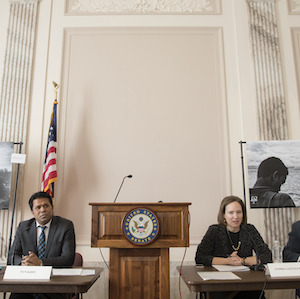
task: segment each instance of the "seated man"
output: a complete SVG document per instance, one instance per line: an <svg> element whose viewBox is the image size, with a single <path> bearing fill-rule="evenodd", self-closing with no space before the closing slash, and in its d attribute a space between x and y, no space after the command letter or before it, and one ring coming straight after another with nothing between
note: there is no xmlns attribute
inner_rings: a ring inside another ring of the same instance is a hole
<svg viewBox="0 0 300 299"><path fill-rule="evenodd" d="M284 193L280 193L281 186L285 183L288 173L288 169L280 159L275 157L269 157L261 162L258 168L257 176L257 180L253 187L250 190L250 208L263 208L286 207L296 207L292 199L288 194Z"/></svg>
<svg viewBox="0 0 300 299"><path fill-rule="evenodd" d="M300 221L296 221L298 222L293 223L291 232L289 234L289 239L287 244L284 248L283 253L283 261L286 262L300 262ZM298 288L296 291L297 296L300 297L300 291Z"/></svg>
<svg viewBox="0 0 300 299"><path fill-rule="evenodd" d="M29 205L34 218L20 223L16 232L14 241L8 256L8 264L27 266L39 266L68 267L72 266L75 258L75 235L73 223L69 220L53 215L53 205L51 196L47 193L43 192L37 192L32 195L29 201ZM13 293L10 298L16 299L17 298L66 298L66 294L21 294Z"/></svg>

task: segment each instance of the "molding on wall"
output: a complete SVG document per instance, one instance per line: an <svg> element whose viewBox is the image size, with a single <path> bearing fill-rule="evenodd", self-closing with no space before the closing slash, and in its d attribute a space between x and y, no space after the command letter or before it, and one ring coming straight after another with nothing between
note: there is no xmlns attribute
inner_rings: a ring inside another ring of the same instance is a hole
<svg viewBox="0 0 300 299"><path fill-rule="evenodd" d="M288 139L288 127L286 107L286 97L284 85L280 44L278 30L278 26L276 4L276 0L270 0L266 1L258 0L247 0L248 6L250 32L251 36L255 74L258 112L259 130L259 134L260 140L283 140ZM265 240L271 249L275 240L280 240L282 244L286 244L288 239L288 233L295 218L294 210L290 208L283 208L279 209L265 209L264 214L266 235ZM279 224L281 219L281 226Z"/></svg>
<svg viewBox="0 0 300 299"><path fill-rule="evenodd" d="M300 27L294 28L292 28L292 37L293 47L295 59L295 63L297 79L297 85L298 95L298 99L300 99Z"/></svg>
<svg viewBox="0 0 300 299"><path fill-rule="evenodd" d="M21 142L26 144L28 119L30 100L30 94L35 37L36 31L38 0L33 1L10 1L10 16L9 20L4 63L2 67L2 75L0 101L0 141ZM3 220L0 226L1 243L0 252L0 256L2 259L6 258L6 249L9 242L9 236L8 234L10 225L9 218L9 214L10 210L0 210L0 216ZM21 167L20 179L17 192L17 202L16 213L17 217L14 224L15 228L19 221L21 215L19 198L22 193L23 181L23 167ZM26 145L21 149L25 152Z"/></svg>
<svg viewBox="0 0 300 299"><path fill-rule="evenodd" d="M288 138L286 106L286 98L283 78L281 52L278 30L276 8L275 1L248 1L249 21L252 44L255 72L259 125L260 130L259 135L261 140L282 140Z"/></svg>
<svg viewBox="0 0 300 299"><path fill-rule="evenodd" d="M68 0L66 3L66 8L65 13L68 15L89 15L112 14L168 14L199 14L208 15L221 14L221 4L220 0L183 0L179 1L173 0L133 0L127 1L113 0L109 1L103 0Z"/></svg>
<svg viewBox="0 0 300 299"><path fill-rule="evenodd" d="M8 0L10 4L36 4L41 0Z"/></svg>
<svg viewBox="0 0 300 299"><path fill-rule="evenodd" d="M288 0L288 10L289 14L293 14L298 15L300 14L300 1L298 0Z"/></svg>
<svg viewBox="0 0 300 299"><path fill-rule="evenodd" d="M189 111L189 107L194 103L195 107L195 111L199 111L199 118L195 118L195 121L190 123L195 127L189 129L199 140L195 139L195 144L191 147L196 148L207 138L206 134L210 134L205 128L205 126L211 126L211 130L217 130L222 134L217 134L215 140L211 140L211 145L214 149L209 149L210 155L212 151L221 151L215 155L224 166L212 164L210 169L217 169L220 174L216 179L220 182L211 184L217 184L223 195L229 193L230 184L229 180L230 176L227 172L229 170L228 163L228 129L226 126L226 95L224 85L225 80L223 56L223 32L221 28L157 28L153 29L145 28L123 28L68 28L65 30L64 43L64 58L62 89L62 99L60 109L60 138L65 141L60 143L59 160L62 161L59 167L60 175L62 179L60 184L58 184L56 190L58 198L64 198L66 189L73 189L75 198L79 195L71 185L75 182L70 179L69 172L76 176L68 153L70 144L77 143L76 136L72 137L73 126L68 126L76 116L75 106L81 111L77 123L81 122L81 118L84 120L87 116L97 122L91 128L87 121L83 129L90 134L84 133L87 145L91 143L95 144L89 149L89 153L84 160L83 168L94 169L98 162L104 170L106 161L101 161L106 154L106 149L104 144L110 144L106 141L108 134L116 135L114 127L108 130L107 126L110 122L106 118L102 111L110 111L112 108L110 103L117 101L114 105L125 105L124 118L128 114L127 110L135 103L135 96L131 97L125 94L123 99L119 99L118 92L113 90L118 86L123 90L130 95L132 90L135 90L134 94L141 92L139 83L130 79L128 82L125 80L127 72L123 65L114 62L112 55L118 57L117 62L120 61L119 51L120 43L124 43L124 47L121 51L128 53L128 57L124 61L125 66L130 65L134 72L132 77L135 78L137 70L140 73L140 67L136 61L142 61L144 55L145 61L148 56L153 60L153 55L157 55L157 59L161 59L170 53L164 49L164 43L162 43L162 52L153 47L154 53L143 52L143 46L139 45L141 41L148 40L149 44L156 43L161 39L169 39L172 45L178 46L187 52L179 55L176 51L171 55L177 55L182 61L186 60L185 69L187 73L183 86L188 90L189 86L194 86L205 85L199 89L198 99L195 103L190 101L196 96L196 86L193 90L189 90L189 97L181 101L172 99L172 85L168 75L159 82L153 97L153 101L148 104L143 100L139 100L132 118L129 122L129 126L135 118L134 114L140 115L144 115L146 106L150 113L158 116L151 130L155 131L162 115L168 116L169 110L165 107L173 107L167 125L160 128L161 135L166 134L167 127L175 120L173 114L178 113L180 105L187 105L186 110L181 110L185 116ZM74 223L76 228L78 227L77 236L77 244L85 244L86 240L90 240L89 225L90 214L86 214L87 228L84 232L84 227L75 221ZM97 198L109 198L106 194L110 190L103 180L101 190L97 191L92 191L87 187L87 193L94 192L98 193ZM91 161L90 157L94 156L94 150L101 144L102 154L99 158L99 162L95 160ZM89 199L95 196L91 194L85 194L85 199L80 201L80 205L76 209L86 209L84 203L88 204ZM65 218L81 219L76 216L77 210L66 209ZM199 231L193 228L191 232L193 241L196 245L201 238ZM102 128L101 131L97 130L98 134L98 140L91 141L89 136L94 128ZM91 53L85 49L80 51L86 55L81 57L78 49L79 45L91 45ZM162 91L160 91L165 84L167 84L166 100L158 101L157 98L162 96ZM73 80L80 80L73 74L79 74L78 69L83 73L86 73L85 78L77 83ZM59 210L63 210L67 201L58 201L55 207ZM128 133L128 140L138 140L139 130L133 135ZM206 86L210 81L212 85L212 91L210 95L210 101L207 101L208 87ZM101 171L97 170L94 175L94 181L101 181ZM194 204L194 210L192 214L204 204L200 201ZM202 49L207 52L199 52L195 53L195 49L199 47L199 43L203 43ZM162 65L161 71L167 75L167 68L163 67L169 63L166 59L166 63ZM185 123L180 131L178 128L174 130L180 135L185 129ZM112 49L108 51L115 53L106 57L106 60L102 60L109 53L104 49ZM217 104L214 116L204 110L212 111ZM151 194L146 196L145 201L153 200ZM143 77L144 82L152 82L151 78ZM99 111L97 117L91 115L92 111ZM112 66L111 72L107 67L105 61L111 61L107 65ZM201 68L201 64L207 70L205 75ZM110 79L113 73L118 75L114 79ZM87 185L81 180L83 188L82 192ZM128 51L132 47L132 53L137 53L133 55ZM209 53L208 58L203 58L206 53ZM85 94L89 90L93 90L91 94ZM218 93L214 93L213 88L217 89ZM197 167L192 172L198 173ZM88 75L92 78L85 81ZM190 85L190 82L195 82L196 85ZM98 100L91 102L92 97ZM189 55L194 58L185 59ZM106 46L101 49L101 43ZM160 109L156 111L155 104ZM179 61L180 71L182 62ZM99 51L95 51L96 47L99 47ZM175 77L182 76L178 73ZM159 154L156 159L161 159ZM169 163L167 158L164 163ZM78 167L83 162L79 161ZM117 45L115 51L113 45ZM85 108L80 110L83 104ZM192 120L193 114L189 114ZM108 164L107 167L115 167ZM155 91L155 84L152 90ZM216 80L213 84L211 80ZM117 120L122 124L122 120ZM145 142L141 140L141 145ZM203 155L208 154L203 151ZM149 72L153 71L150 67ZM189 154L193 155L192 150ZM135 121L138 121L139 115ZM190 121L187 118L185 122ZM146 127L142 130L148 130ZM72 197L72 194L66 195ZM193 51L189 49L193 47ZM111 88L107 88L112 84ZM193 177L197 177L196 173ZM137 194L141 191L137 190ZM205 124L200 124L205 121Z"/></svg>

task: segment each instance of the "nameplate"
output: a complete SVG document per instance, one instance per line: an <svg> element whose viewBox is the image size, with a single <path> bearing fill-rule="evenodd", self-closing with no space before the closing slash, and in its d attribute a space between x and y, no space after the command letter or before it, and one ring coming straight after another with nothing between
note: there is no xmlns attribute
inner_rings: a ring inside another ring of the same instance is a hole
<svg viewBox="0 0 300 299"><path fill-rule="evenodd" d="M12 280L49 280L51 275L52 266L7 266L4 275L3 279Z"/></svg>
<svg viewBox="0 0 300 299"><path fill-rule="evenodd" d="M267 264L269 271L271 277L300 277L300 263L296 262L288 262L284 263L269 263Z"/></svg>

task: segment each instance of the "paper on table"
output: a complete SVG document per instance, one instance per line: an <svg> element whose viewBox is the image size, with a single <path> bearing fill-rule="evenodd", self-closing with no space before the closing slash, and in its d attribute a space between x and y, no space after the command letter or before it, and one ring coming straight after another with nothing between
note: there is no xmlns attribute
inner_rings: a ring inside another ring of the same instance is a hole
<svg viewBox="0 0 300 299"><path fill-rule="evenodd" d="M241 266L224 265L213 265L213 267L219 271L231 271L235 272L244 271L249 271L250 269L249 267L241 265Z"/></svg>
<svg viewBox="0 0 300 299"><path fill-rule="evenodd" d="M95 269L91 269L73 268L55 268L53 269L52 270L52 275L55 276L82 276L95 275Z"/></svg>
<svg viewBox="0 0 300 299"><path fill-rule="evenodd" d="M242 279L233 273L229 272L219 272L213 271L205 272L199 271L201 272L197 272L200 277L204 280L231 280Z"/></svg>
<svg viewBox="0 0 300 299"><path fill-rule="evenodd" d="M55 276L80 276L82 272L82 268L53 268L52 271L52 275Z"/></svg>
<svg viewBox="0 0 300 299"><path fill-rule="evenodd" d="M82 276L95 275L95 270L93 269L83 269L81 275Z"/></svg>

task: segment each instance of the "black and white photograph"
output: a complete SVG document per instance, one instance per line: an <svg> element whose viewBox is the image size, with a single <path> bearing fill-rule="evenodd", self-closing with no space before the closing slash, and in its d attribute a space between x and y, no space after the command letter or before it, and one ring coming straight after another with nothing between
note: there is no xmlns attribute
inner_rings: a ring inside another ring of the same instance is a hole
<svg viewBox="0 0 300 299"><path fill-rule="evenodd" d="M279 141L270 141L246 142L247 163L250 205L250 208L268 208L291 207L300 207L300 193L299 189L300 169L300 140L281 140Z"/></svg>
<svg viewBox="0 0 300 299"><path fill-rule="evenodd" d="M0 142L0 209L8 209L9 205L10 194L11 188L11 176L12 170L11 157L13 152L13 148L14 144L11 142Z"/></svg>

